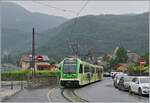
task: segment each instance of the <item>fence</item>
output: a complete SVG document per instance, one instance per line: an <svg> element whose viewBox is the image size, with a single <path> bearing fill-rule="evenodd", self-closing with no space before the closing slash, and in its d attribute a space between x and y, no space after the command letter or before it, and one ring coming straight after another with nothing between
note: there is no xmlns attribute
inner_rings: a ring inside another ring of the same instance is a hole
<svg viewBox="0 0 150 103"><path fill-rule="evenodd" d="M24 87L31 88L37 88L42 86L46 86L55 85L59 84L59 78L60 72L58 71L35 71L37 72L33 75L32 76L32 71L25 71L21 70L19 71L7 72L3 72L1 75L2 79L1 77L2 83L2 87L14 89L12 88L17 87L21 87L22 90Z"/></svg>
<svg viewBox="0 0 150 103"><path fill-rule="evenodd" d="M30 89L42 87L47 86L55 85L59 85L59 76L37 76L33 77L29 77L26 81L21 80L23 81L1 81L1 89L12 89L10 90L17 89L24 89L25 88Z"/></svg>
<svg viewBox="0 0 150 103"><path fill-rule="evenodd" d="M27 87L27 82L25 81L1 81L1 89L12 89L10 90L17 89L23 89Z"/></svg>

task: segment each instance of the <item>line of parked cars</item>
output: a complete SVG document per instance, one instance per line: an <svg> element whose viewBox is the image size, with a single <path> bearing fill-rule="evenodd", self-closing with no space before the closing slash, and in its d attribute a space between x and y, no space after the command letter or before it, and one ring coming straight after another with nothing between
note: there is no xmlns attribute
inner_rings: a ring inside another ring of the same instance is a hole
<svg viewBox="0 0 150 103"><path fill-rule="evenodd" d="M127 74L120 72L116 72L114 73L115 72L111 73L111 77L113 78L114 83L114 87L120 89L118 90L128 91L130 93L135 93L141 95L149 95L150 89L150 80L149 82L150 78L147 76L128 76Z"/></svg>

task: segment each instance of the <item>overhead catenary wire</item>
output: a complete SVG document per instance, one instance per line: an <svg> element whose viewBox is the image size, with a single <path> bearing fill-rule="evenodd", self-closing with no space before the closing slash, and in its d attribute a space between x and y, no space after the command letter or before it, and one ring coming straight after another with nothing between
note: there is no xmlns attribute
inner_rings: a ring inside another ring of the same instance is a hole
<svg viewBox="0 0 150 103"><path fill-rule="evenodd" d="M77 41L74 43L72 43L68 45L72 48L73 53L75 53L78 57L79 55L79 42ZM85 3L78 12L75 18L73 24L75 28L75 26L76 24L79 16L81 12L82 12L89 2L88 0L85 2ZM70 35L72 35L74 28L72 28L70 32ZM68 42L69 42L69 41L68 40ZM70 45L71 45L72 46L70 46Z"/></svg>
<svg viewBox="0 0 150 103"><path fill-rule="evenodd" d="M83 10L87 5L89 2L88 0L87 0L83 6L78 12L76 17L78 17Z"/></svg>
<svg viewBox="0 0 150 103"><path fill-rule="evenodd" d="M69 12L75 14L76 15L74 21L73 25L75 25L80 14L87 5L89 1L87 0L85 3L78 12L72 11L74 10L69 10L61 8L56 7L52 5L43 3L41 2L36 1L37 4L38 2L38 4L46 6L52 8L65 12ZM72 30L74 29L72 29L70 34L72 34ZM33 1L32 0L32 2L33 2ZM35 4L35 1L34 2Z"/></svg>
<svg viewBox="0 0 150 103"><path fill-rule="evenodd" d="M85 3L78 12L72 11L74 10L69 10L57 7L53 6L54 5L47 4L40 2L36 1L36 4L37 3L41 5L47 6L47 7L56 9L61 11L64 12L72 13L76 15L73 22L74 28L75 26L76 24L79 16L81 12L82 12L89 2L88 0L85 2ZM72 43L68 40L69 47L73 50L71 51L76 54L77 56L79 52L79 44L76 40L76 43ZM70 35L72 35L74 29L73 27L70 32ZM33 1L32 0L32 2L33 2ZM35 2L34 2L34 3L35 3Z"/></svg>
<svg viewBox="0 0 150 103"><path fill-rule="evenodd" d="M79 11L78 11L76 16L74 20L74 25L75 25L80 14L87 5L89 1L86 1L85 3Z"/></svg>
<svg viewBox="0 0 150 103"><path fill-rule="evenodd" d="M36 3L41 5L46 6L50 8L51 8L64 12L66 12L74 14L78 14L79 13L72 10L65 9L61 8L48 4L47 4L40 2L36 1ZM33 2L33 1L32 0L32 2ZM35 1L34 2L35 4Z"/></svg>
<svg viewBox="0 0 150 103"><path fill-rule="evenodd" d="M30 2L36 3L40 5L46 6L47 7L52 8L56 10L64 12L71 13L75 15L79 14L75 11L61 8L51 5L48 3L47 4L39 1L32 1Z"/></svg>

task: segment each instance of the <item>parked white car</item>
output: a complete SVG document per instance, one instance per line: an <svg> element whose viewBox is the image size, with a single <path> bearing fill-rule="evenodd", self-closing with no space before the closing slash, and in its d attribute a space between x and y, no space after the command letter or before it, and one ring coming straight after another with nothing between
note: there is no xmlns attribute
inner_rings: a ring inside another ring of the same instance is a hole
<svg viewBox="0 0 150 103"><path fill-rule="evenodd" d="M149 77L143 76L144 77L140 76L142 77L134 77L130 83L129 89L129 93L133 93L132 92L136 93L140 95L148 95L150 90L150 88Z"/></svg>
<svg viewBox="0 0 150 103"><path fill-rule="evenodd" d="M111 72L110 76L113 78L114 78L116 74L123 74L123 72Z"/></svg>
<svg viewBox="0 0 150 103"><path fill-rule="evenodd" d="M113 75L117 73L118 72L111 72L110 76L113 77Z"/></svg>

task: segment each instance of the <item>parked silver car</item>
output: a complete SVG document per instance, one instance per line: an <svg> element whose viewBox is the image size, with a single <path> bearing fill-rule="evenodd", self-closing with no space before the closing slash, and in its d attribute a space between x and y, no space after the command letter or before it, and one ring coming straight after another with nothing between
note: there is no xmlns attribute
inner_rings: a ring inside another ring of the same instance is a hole
<svg viewBox="0 0 150 103"><path fill-rule="evenodd" d="M132 81L133 77L134 76L124 76L120 78L118 85L118 89L123 90L127 90L128 91L129 90L130 82Z"/></svg>
<svg viewBox="0 0 150 103"><path fill-rule="evenodd" d="M114 80L114 84L115 88L118 88L118 84L120 80L121 77L126 76L128 75L126 74L116 74Z"/></svg>

